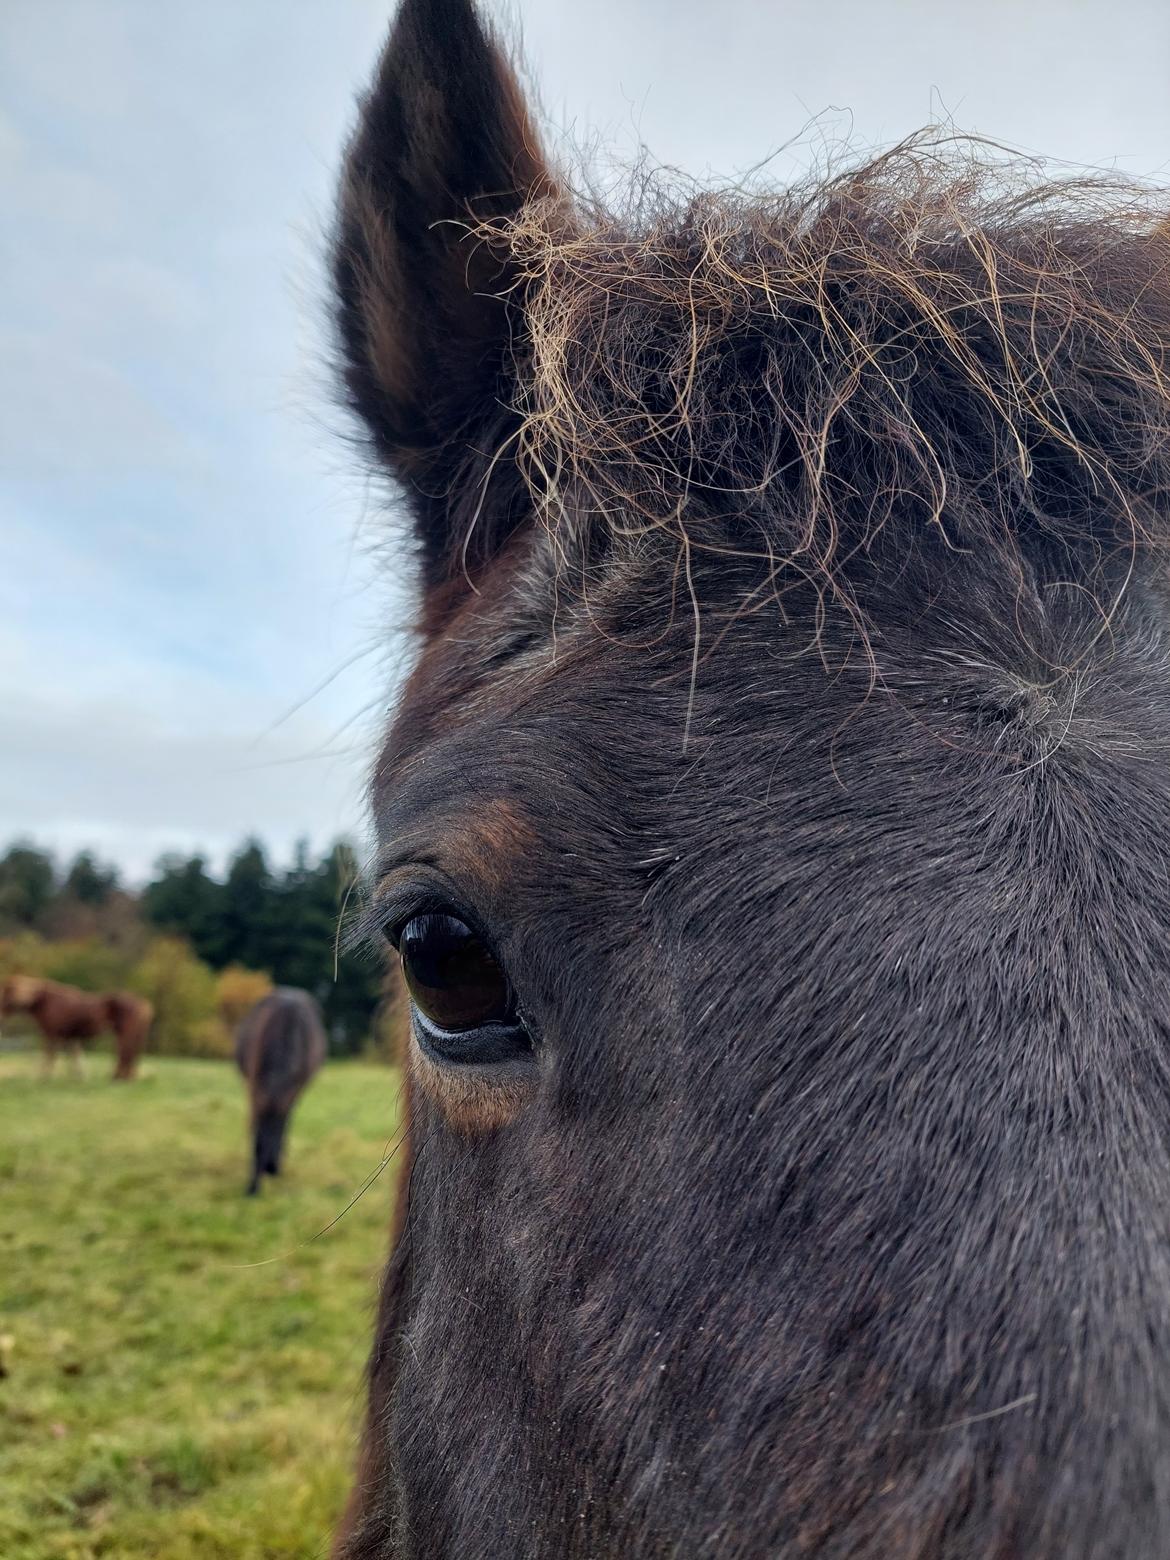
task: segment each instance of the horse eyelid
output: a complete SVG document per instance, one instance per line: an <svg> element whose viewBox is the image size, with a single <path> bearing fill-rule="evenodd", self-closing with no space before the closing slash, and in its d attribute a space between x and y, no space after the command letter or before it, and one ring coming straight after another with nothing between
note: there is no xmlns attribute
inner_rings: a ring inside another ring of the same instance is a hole
<svg viewBox="0 0 1170 1560"><path fill-rule="evenodd" d="M430 914L446 914L462 921L485 945L501 966L491 938L480 917L468 909L453 887L443 882L401 878L393 886L378 893L354 924L352 935L354 942L381 944L388 942L397 949L397 936L414 917Z"/></svg>

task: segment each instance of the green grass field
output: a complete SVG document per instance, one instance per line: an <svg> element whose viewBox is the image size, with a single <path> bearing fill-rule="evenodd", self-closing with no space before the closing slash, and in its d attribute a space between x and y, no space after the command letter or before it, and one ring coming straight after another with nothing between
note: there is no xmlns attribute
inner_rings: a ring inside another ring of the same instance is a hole
<svg viewBox="0 0 1170 1560"><path fill-rule="evenodd" d="M1 1560L114 1557L120 1560L258 1560L262 1557L321 1557L345 1498L361 1411L363 1367L370 1340L378 1271L384 1258L394 1165L346 1212L346 1205L379 1163L398 1120L398 1076L390 1069L352 1062L327 1066L307 1092L292 1123L285 1173L256 1199L245 1199L244 1087L230 1063L147 1059L137 1084L112 1086L106 1056L88 1058L88 1078L40 1081L33 1053L0 1057L0 1551Z"/></svg>

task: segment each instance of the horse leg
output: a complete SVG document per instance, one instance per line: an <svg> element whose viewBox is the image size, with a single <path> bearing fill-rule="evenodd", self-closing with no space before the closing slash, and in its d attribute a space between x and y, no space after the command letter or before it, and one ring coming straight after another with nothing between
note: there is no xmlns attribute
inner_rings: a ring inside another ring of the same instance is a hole
<svg viewBox="0 0 1170 1560"><path fill-rule="evenodd" d="M261 1173L275 1176L280 1173L280 1163L288 1114L277 1110L268 1110L260 1115L257 1130L257 1158Z"/></svg>
<svg viewBox="0 0 1170 1560"><path fill-rule="evenodd" d="M250 1178L245 1190L245 1196L255 1196L259 1193L263 1171L263 1166L259 1124L260 1118L258 1114L254 1109L252 1119L252 1166Z"/></svg>
<svg viewBox="0 0 1170 1560"><path fill-rule="evenodd" d="M136 1059L135 1036L132 1029L127 1032L120 1028L115 1028L114 1032L116 1041L115 1064L113 1075L114 1081L129 1081L134 1077Z"/></svg>
<svg viewBox="0 0 1170 1560"><path fill-rule="evenodd" d="M246 1191L248 1195L255 1195L259 1189L263 1175L278 1175L280 1171L280 1162L288 1116L287 1111L267 1105L263 1107L254 1106L252 1119L253 1147L253 1165L251 1178Z"/></svg>
<svg viewBox="0 0 1170 1560"><path fill-rule="evenodd" d="M48 1081L51 1077L56 1056L56 1046L46 1038L42 1046L42 1054L41 1077L43 1081Z"/></svg>
<svg viewBox="0 0 1170 1560"><path fill-rule="evenodd" d="M74 1074L78 1080L82 1080L86 1077L81 1041L75 1041L72 1047L73 1065Z"/></svg>

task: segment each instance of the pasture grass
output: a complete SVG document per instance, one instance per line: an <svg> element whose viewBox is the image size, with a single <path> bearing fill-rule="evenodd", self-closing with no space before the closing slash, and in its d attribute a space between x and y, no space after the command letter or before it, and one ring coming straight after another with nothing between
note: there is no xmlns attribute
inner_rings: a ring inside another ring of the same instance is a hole
<svg viewBox="0 0 1170 1560"><path fill-rule="evenodd" d="M394 1165L346 1212L346 1205L377 1165L397 1126L398 1080L393 1070L364 1063L330 1063L309 1088L291 1124L285 1174L245 1200L245 1094L233 1067L224 1062L146 1058L139 1082L113 1086L104 1055L87 1058L88 1078L39 1080L35 1055L0 1056L0 1556L5 1560L248 1560L323 1556L347 1493L361 1411L363 1369L371 1336L377 1277L383 1260Z"/></svg>

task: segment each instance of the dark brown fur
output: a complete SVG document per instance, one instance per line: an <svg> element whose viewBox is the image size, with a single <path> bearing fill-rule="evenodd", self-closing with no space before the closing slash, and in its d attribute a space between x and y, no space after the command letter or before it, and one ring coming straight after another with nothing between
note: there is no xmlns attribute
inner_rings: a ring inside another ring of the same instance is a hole
<svg viewBox="0 0 1170 1560"><path fill-rule="evenodd" d="M336 1550L341 1557L724 1560L1161 1560L1170 1550L1170 786L1170 249L1149 196L1098 182L1020 189L1010 172L928 137L833 182L767 199L703 195L615 216L576 199L541 160L513 78L464 0L405 0L354 141L341 198L336 270L347 392L409 508L421 566L420 653L373 780L380 849L374 925L441 901L485 928L535 1042L531 1069L448 1072L410 1045L412 1155L377 1327L360 1476Z"/></svg>
<svg viewBox="0 0 1170 1560"><path fill-rule="evenodd" d="M91 993L63 984L33 977L11 976L0 991L0 1016L23 1011L34 1018L42 1035L46 1072L50 1071L59 1049L69 1048L80 1066L80 1045L109 1030L114 1035L116 1047L113 1078L117 1081L128 1081L135 1076L138 1058L146 1045L153 1016L152 1005L143 998L127 992Z"/></svg>
<svg viewBox="0 0 1170 1560"><path fill-rule="evenodd" d="M250 1106L250 1136L254 1162L247 1190L250 1196L258 1192L264 1175L279 1175L287 1125L296 1101L325 1059L327 1044L319 1003L306 991L280 987L271 992L253 1007L238 1026L235 1045L236 1062L248 1086Z"/></svg>

